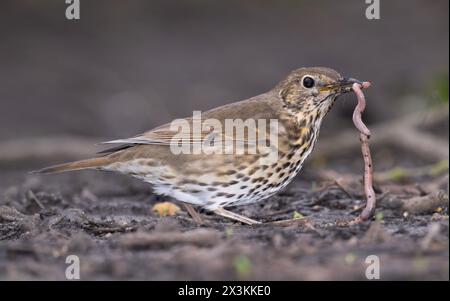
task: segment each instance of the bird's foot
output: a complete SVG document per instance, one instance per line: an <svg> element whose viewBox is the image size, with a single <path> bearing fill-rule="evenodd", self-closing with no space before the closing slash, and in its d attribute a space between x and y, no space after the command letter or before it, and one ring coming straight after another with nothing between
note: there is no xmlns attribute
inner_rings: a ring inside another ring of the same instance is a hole
<svg viewBox="0 0 450 301"><path fill-rule="evenodd" d="M200 215L194 208L192 205L185 203L183 203L184 206L186 210L192 218L197 225L199 226L204 224L204 222Z"/></svg>

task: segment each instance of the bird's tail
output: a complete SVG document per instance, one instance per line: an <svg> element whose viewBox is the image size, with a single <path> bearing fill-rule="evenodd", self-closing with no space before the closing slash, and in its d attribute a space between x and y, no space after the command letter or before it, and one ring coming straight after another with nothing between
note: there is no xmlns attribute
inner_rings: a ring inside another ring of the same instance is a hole
<svg viewBox="0 0 450 301"><path fill-rule="evenodd" d="M44 168L36 171L32 171L31 173L42 173L46 174L51 173L57 173L61 172L78 170L100 168L108 165L112 163L112 159L108 157L98 157L100 158L95 158L77 161L56 165Z"/></svg>

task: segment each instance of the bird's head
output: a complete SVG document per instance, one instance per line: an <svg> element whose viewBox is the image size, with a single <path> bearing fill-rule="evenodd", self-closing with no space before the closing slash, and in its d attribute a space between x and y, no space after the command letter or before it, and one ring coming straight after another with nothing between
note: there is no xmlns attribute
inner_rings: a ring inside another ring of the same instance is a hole
<svg viewBox="0 0 450 301"><path fill-rule="evenodd" d="M284 107L294 114L306 115L313 114L322 117L330 110L337 96L343 93L351 92L353 83L362 83L355 79L342 77L339 73L332 69L321 67L312 67L310 68L301 68L293 71L282 81L276 87Z"/></svg>

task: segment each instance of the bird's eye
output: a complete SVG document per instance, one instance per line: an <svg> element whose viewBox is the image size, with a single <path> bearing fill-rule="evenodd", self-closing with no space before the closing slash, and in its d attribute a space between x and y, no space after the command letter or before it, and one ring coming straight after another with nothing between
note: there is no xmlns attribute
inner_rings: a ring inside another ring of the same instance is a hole
<svg viewBox="0 0 450 301"><path fill-rule="evenodd" d="M313 78L308 76L307 76L303 78L303 82L302 82L304 87L307 88L312 88L314 86L315 82Z"/></svg>

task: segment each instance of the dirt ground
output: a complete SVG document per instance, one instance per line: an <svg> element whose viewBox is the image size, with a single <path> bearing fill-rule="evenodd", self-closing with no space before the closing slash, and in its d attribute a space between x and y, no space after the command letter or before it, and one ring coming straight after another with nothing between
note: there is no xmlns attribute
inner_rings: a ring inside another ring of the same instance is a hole
<svg viewBox="0 0 450 301"><path fill-rule="evenodd" d="M0 16L0 103L0 276L0 280L65 280L66 259L69 254L80 258L82 280L366 280L367 255L379 256L381 280L449 280L448 167L448 113L439 124L412 133L409 119L400 125L395 123L412 114L419 113L419 123L426 119L431 107L444 100L448 105L448 1L384 1L381 20L369 21L364 16L365 1L226 1L126 1L83 1L81 22L69 22L64 19L65 1L1 1ZM205 110L267 91L293 68L315 65L333 67L346 76L372 81L374 87L367 91L368 107L363 117L373 132L371 143L376 175L375 187L379 203L373 220L349 228L344 222L358 216L365 199L361 183L363 165L356 132L351 123L354 95L344 96L325 120L316 149L297 178L281 193L261 203L229 209L265 222L299 218L288 225L245 226L202 211L204 225L198 226L184 210L175 216L160 217L151 210L156 203L173 200L154 195L149 185L121 175L91 171L52 175L30 175L28 171L54 164L90 156L97 150L93 143L132 136L173 119L192 115L192 110ZM441 80L447 89L447 97L438 95L436 85ZM431 140L424 133L438 137Z"/></svg>
<svg viewBox="0 0 450 301"><path fill-rule="evenodd" d="M355 156L335 161L325 170L316 171L313 161L284 192L261 203L231 209L264 222L304 217L288 225L278 226L271 224L253 227L242 225L202 211L204 225L198 226L184 210L172 217L160 217L151 210L154 204L168 199L154 195L148 185L124 176L92 171L47 176L31 175L13 169L1 175L1 183L17 183L4 188L0 203L0 279L5 280L42 279L65 280L66 257L73 254L80 258L82 280L128 279L165 280L232 280L236 279L267 280L365 280L366 260L367 255L377 255L380 260L381 280L449 280L449 269L448 175L411 177L398 181L385 181L376 185L379 204L374 220L355 226L345 226L342 222L357 216L363 200L359 159ZM433 205L414 214L402 201L421 196L434 195L440 191ZM326 179L332 170L340 170L338 182ZM403 157L403 166L412 161L410 157ZM31 162L28 166L32 167L43 162Z"/></svg>

